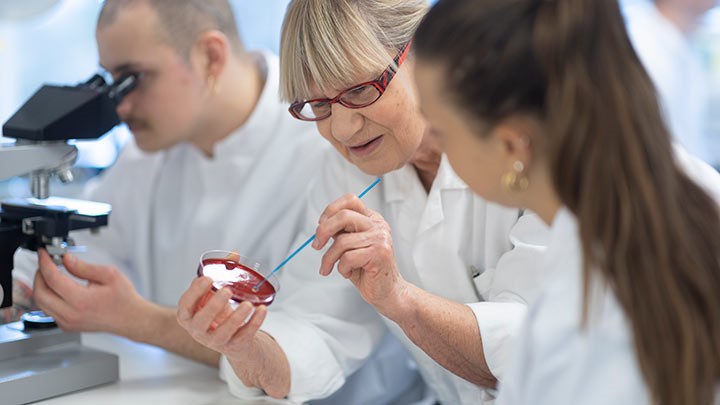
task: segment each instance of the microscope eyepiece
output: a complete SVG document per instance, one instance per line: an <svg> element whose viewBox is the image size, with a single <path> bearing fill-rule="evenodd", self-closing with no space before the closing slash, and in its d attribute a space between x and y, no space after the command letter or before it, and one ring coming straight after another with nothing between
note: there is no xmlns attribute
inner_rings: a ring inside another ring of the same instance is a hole
<svg viewBox="0 0 720 405"><path fill-rule="evenodd" d="M141 76L141 73L133 73L121 77L111 85L109 87L108 96L115 104L119 104L126 95L135 89Z"/></svg>
<svg viewBox="0 0 720 405"><path fill-rule="evenodd" d="M95 89L99 90L105 87L106 83L105 79L101 75L96 73L95 75L94 75L84 83L81 86L87 87L91 89Z"/></svg>
<svg viewBox="0 0 720 405"><path fill-rule="evenodd" d="M86 81L73 86L43 85L2 127L3 136L34 141L53 141L73 139L97 139L120 122L115 110L124 97L138 86L142 73L129 73L110 84L102 74L95 74Z"/></svg>

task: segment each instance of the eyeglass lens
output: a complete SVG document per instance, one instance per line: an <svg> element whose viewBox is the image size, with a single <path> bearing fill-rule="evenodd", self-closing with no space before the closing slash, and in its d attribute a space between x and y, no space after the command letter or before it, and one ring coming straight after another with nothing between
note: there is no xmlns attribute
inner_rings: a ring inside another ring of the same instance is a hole
<svg viewBox="0 0 720 405"><path fill-rule="evenodd" d="M366 106L374 102L380 97L381 93L376 87L370 84L365 84L347 90L340 95L339 100L341 104L351 108L358 108ZM318 101L314 102L307 102L302 105L302 109L296 110L298 114L307 119L314 119L329 115L331 108L331 103L324 101Z"/></svg>

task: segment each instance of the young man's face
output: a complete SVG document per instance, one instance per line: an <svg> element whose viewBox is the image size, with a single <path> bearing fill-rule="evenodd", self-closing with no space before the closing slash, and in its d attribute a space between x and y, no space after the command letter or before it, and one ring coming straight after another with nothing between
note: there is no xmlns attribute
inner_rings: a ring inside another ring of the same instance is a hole
<svg viewBox="0 0 720 405"><path fill-rule="evenodd" d="M182 55L163 41L156 13L151 7L141 2L123 9L119 12L115 21L98 29L96 34L100 63L116 80L129 72L142 74L135 89L126 95L117 108L118 115L129 127L141 149L150 152L165 149L181 142L189 140L202 130L199 125L206 79L199 74Z"/></svg>

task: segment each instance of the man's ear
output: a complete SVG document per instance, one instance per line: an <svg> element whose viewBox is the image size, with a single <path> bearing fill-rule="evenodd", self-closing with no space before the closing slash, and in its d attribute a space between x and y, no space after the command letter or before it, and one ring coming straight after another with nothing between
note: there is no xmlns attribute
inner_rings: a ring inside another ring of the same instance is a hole
<svg viewBox="0 0 720 405"><path fill-rule="evenodd" d="M226 36L218 30L209 30L201 34L198 38L194 47L194 53L198 56L199 67L206 77L210 80L216 80L224 70L228 61L231 52L229 42Z"/></svg>

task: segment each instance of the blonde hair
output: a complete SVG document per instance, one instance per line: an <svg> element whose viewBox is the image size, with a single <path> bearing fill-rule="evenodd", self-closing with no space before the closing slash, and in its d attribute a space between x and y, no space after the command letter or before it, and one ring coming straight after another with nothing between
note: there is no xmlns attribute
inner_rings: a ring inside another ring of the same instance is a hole
<svg viewBox="0 0 720 405"><path fill-rule="evenodd" d="M280 55L281 95L284 100L291 101L308 98L311 93L310 88L313 84L322 90L341 89L353 85L359 77L373 78L392 62L394 54L411 39L422 18L428 10L427 0L292 0L288 7L282 29Z"/></svg>

